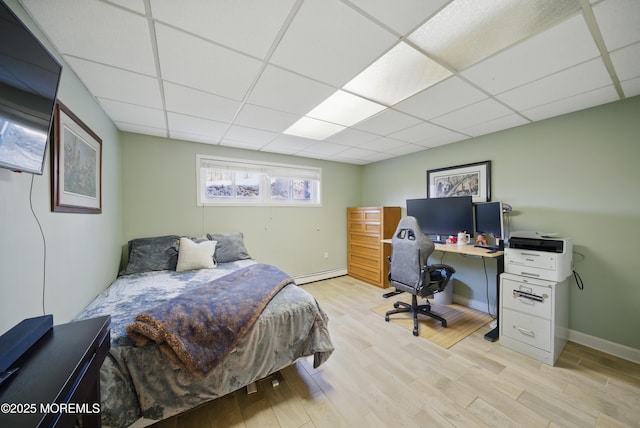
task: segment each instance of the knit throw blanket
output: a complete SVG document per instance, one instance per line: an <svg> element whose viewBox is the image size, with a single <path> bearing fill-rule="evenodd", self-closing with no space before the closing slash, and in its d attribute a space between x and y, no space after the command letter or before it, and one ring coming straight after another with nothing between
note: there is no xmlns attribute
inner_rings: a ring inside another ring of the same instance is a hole
<svg viewBox="0 0 640 428"><path fill-rule="evenodd" d="M158 344L162 350L175 362L183 366L197 377L204 377L224 359L252 326L271 299L286 285L295 282L288 275L274 266L263 264L255 264L238 270L198 288L191 290L136 316L135 320L125 330L136 346L143 346L152 341Z"/></svg>

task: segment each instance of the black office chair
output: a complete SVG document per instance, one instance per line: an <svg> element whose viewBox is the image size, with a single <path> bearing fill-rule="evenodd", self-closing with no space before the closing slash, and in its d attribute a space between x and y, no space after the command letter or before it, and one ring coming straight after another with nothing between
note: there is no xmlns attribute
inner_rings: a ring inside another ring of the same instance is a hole
<svg viewBox="0 0 640 428"><path fill-rule="evenodd" d="M441 264L427 265L429 256L434 250L434 245L430 238L423 233L415 217L408 216L401 219L392 239L392 255L389 259L390 265L389 277L390 285L401 291L413 294L411 304L399 301L394 303L394 309L387 312L385 316L385 321L389 322L389 316L393 314L408 312L413 314L414 326L413 335L418 337L418 314L425 315L440 321L443 327L448 327L445 319L431 311L431 306L428 300L426 304L417 305L417 297L427 297L444 290L455 270L452 266Z"/></svg>

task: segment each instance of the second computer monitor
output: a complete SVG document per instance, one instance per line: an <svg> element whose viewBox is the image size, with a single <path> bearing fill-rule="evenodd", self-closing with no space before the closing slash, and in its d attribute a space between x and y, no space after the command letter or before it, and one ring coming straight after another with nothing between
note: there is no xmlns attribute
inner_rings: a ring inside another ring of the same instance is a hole
<svg viewBox="0 0 640 428"><path fill-rule="evenodd" d="M505 239L503 219L503 207L500 201L480 203L475 205L475 229L477 233L487 234L492 236L497 239Z"/></svg>
<svg viewBox="0 0 640 428"><path fill-rule="evenodd" d="M428 235L444 236L455 235L459 232L473 233L473 205L471 196L465 196L461 197L414 199L407 200L407 215L415 217L420 225L423 232Z"/></svg>

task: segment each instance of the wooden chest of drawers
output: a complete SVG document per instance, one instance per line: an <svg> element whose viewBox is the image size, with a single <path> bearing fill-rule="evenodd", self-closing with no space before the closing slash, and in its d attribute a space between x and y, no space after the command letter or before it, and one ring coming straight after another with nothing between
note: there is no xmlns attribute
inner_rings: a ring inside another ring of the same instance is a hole
<svg viewBox="0 0 640 428"><path fill-rule="evenodd" d="M347 239L348 275L382 288L388 288L388 275L389 265L387 257L391 254L391 245L381 243L381 239L390 239L394 233L401 216L401 207L355 207L347 209Z"/></svg>

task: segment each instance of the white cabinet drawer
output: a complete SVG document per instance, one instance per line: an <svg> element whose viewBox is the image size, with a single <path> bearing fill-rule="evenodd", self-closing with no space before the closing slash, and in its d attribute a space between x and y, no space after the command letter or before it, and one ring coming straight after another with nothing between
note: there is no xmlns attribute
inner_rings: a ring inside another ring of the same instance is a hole
<svg viewBox="0 0 640 428"><path fill-rule="evenodd" d="M551 350L551 321L547 319L543 319L527 314L504 308L500 316L501 330L501 334L518 341L548 352Z"/></svg>
<svg viewBox="0 0 640 428"><path fill-rule="evenodd" d="M501 294L500 298L502 306L529 314L549 319L551 318L553 304L552 299L553 294L552 289L548 286L541 286L521 278L517 281L509 278L508 276L502 275L500 280Z"/></svg>

